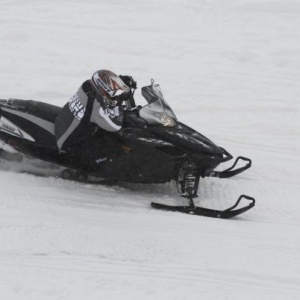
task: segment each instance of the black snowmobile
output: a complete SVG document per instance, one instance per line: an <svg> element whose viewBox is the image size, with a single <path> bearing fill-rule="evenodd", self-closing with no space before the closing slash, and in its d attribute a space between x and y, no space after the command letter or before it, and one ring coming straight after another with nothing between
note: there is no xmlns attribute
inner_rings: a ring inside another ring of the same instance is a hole
<svg viewBox="0 0 300 300"><path fill-rule="evenodd" d="M62 108L38 101L13 99L0 100L0 139L4 146L1 154L2 158L11 161L16 160L20 162L28 157L38 159L59 166L61 178L83 181L88 181L90 177L101 179L103 183L110 182L157 183L164 183L174 180L181 196L187 198L189 204L185 206L172 206L156 203L151 203L153 208L218 218L230 218L251 209L255 204L254 198L242 194L232 207L222 211L199 207L195 206L193 200L197 195L198 187L200 178L209 177L228 178L236 175L251 167L251 160L244 157L238 157L230 168L223 171L214 171L218 165L232 159L231 155L224 149L216 145L206 137L182 123L178 121L174 113L163 97L160 87L152 81L152 85L143 87L141 91L148 104L142 107L136 106L133 96L124 103L124 122L123 127L118 133L107 133L94 137L92 141L97 145L96 150L102 144L109 148L107 152L113 152L118 147L118 153L112 160L99 154L99 162L105 162L93 167L83 164L78 152L70 153L60 152L57 146L54 134L55 121ZM248 205L237 208L242 199L249 201ZM244 161L243 167L237 167L238 161Z"/></svg>

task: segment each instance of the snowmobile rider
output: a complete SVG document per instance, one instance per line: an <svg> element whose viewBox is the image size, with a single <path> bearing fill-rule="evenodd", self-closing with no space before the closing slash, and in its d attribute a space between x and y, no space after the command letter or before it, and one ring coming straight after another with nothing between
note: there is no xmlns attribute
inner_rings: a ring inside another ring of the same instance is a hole
<svg viewBox="0 0 300 300"><path fill-rule="evenodd" d="M80 148L83 152L82 145L89 140L98 132L114 132L118 131L122 128L123 118L123 111L122 102L128 100L132 94L131 89L136 89L136 83L131 76L119 76L108 70L98 70L93 74L91 79L84 82L75 94L63 108L55 122L55 135L58 147L61 151L68 152ZM85 148L88 149L90 143L87 143Z"/></svg>

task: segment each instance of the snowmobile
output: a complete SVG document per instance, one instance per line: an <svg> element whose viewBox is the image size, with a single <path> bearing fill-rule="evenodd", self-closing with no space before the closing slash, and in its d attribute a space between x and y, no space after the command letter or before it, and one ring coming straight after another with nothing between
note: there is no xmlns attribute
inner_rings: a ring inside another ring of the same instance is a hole
<svg viewBox="0 0 300 300"><path fill-rule="evenodd" d="M233 206L225 210L216 210L195 206L194 201L197 195L200 178L210 177L227 178L234 176L250 168L252 163L249 158L239 156L230 168L220 171L215 170L220 164L230 160L234 157L223 148L218 146L198 132L179 121L173 111L164 98L160 86L152 80L151 85L142 87L141 92L148 104L136 107L133 90L130 98L123 103L124 113L123 127L119 132L100 134L98 138L94 137L93 141L100 144L104 142L105 147L111 147L108 152L119 149L118 155L111 159L99 154L98 165L91 168L84 164L76 151L71 153L60 151L57 146L54 131L56 119L62 108L57 106L39 101L14 99L14 98L0 100L0 139L3 145L1 157L11 162L15 160L19 163L29 157L53 164L59 167L61 178L83 181L88 181L90 177L101 179L106 182L157 183L165 183L172 180L176 183L179 194L187 199L187 205L172 206L159 203L151 203L152 208L217 218L230 218L241 214L255 206L255 199L246 195L241 195ZM247 205L237 208L242 200L248 201ZM238 162L245 162L238 168Z"/></svg>

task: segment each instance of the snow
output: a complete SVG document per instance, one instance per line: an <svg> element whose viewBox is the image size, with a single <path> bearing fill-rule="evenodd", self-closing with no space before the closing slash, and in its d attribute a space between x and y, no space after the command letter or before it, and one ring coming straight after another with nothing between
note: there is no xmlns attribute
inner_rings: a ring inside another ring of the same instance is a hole
<svg viewBox="0 0 300 300"><path fill-rule="evenodd" d="M300 0L172 0L132 1L34 0L0 0L1 78L0 82L1 98L36 99L62 106L74 93L80 84L97 69L106 68L121 74L130 74L137 80L139 87L149 84L152 77L161 85L165 97L181 121L196 129L236 156L240 155L251 157L254 167L233 179L203 179L196 202L208 207L225 208L231 205L240 194L252 195L257 201L256 207L243 215L232 220L221 220L153 210L149 207L152 200L173 204L181 201L172 184L160 185L138 185L100 186L70 182L59 179L36 177L28 174L0 171L0 296L4 300L93 299L244 299L299 299L300 289L299 185L300 163L300 109L299 105L300 45Z"/></svg>

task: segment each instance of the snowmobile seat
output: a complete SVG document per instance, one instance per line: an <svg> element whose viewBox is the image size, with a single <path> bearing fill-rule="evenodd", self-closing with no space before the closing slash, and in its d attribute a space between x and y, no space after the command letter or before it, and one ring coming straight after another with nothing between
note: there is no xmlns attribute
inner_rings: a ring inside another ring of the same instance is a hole
<svg viewBox="0 0 300 300"><path fill-rule="evenodd" d="M55 121L57 117L62 109L60 107L42 102L41 101L13 99L12 98L7 100L0 100L0 116L5 118L11 122L15 126L21 129L16 131L17 132L21 132L21 130L25 131L20 135L23 136L24 132L33 138L35 142L39 144L53 149L57 149L56 141L55 136ZM14 128L13 131L15 132Z"/></svg>
<svg viewBox="0 0 300 300"><path fill-rule="evenodd" d="M12 109L32 115L50 122L55 124L55 120L60 112L62 108L54 105L38 101L32 100L22 100L10 98L7 102L5 106L8 108Z"/></svg>

